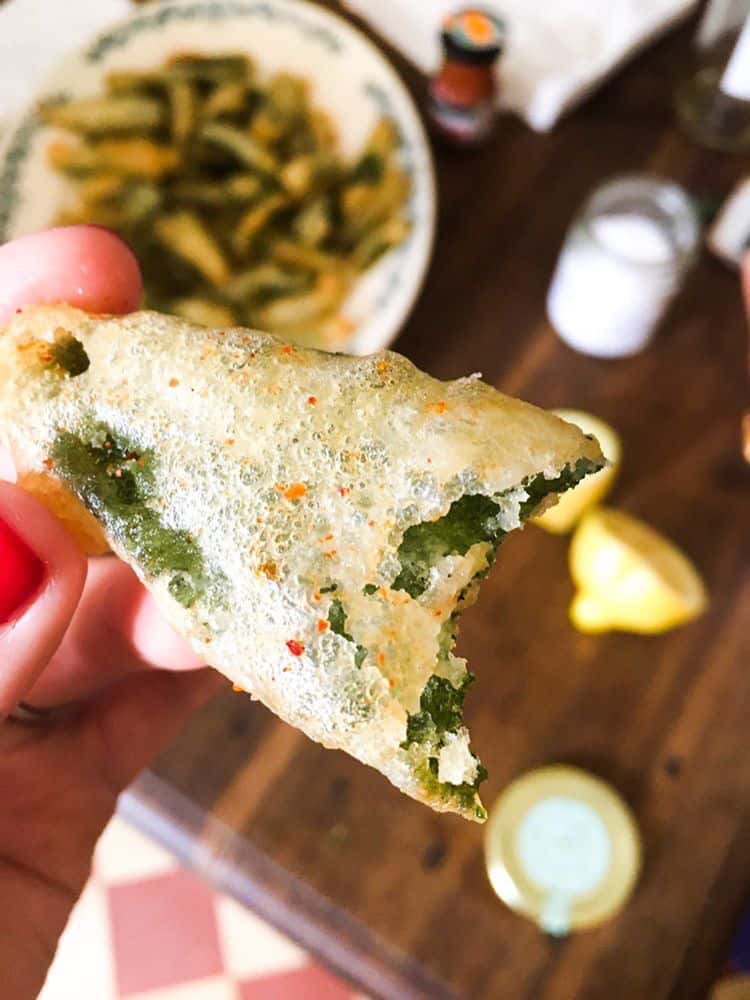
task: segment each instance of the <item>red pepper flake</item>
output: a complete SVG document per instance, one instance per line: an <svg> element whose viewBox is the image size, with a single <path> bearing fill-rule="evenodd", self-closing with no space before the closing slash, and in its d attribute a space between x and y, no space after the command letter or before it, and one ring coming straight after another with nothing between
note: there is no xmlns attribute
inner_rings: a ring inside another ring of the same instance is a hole
<svg viewBox="0 0 750 1000"><path fill-rule="evenodd" d="M137 460L137 465L140 467L145 467L146 463L146 458L142 457Z"/></svg>
<svg viewBox="0 0 750 1000"><path fill-rule="evenodd" d="M382 373L388 370L390 363L387 359L383 359L376 364L376 369Z"/></svg>
<svg viewBox="0 0 750 1000"><path fill-rule="evenodd" d="M432 408L436 413L441 414L445 412L447 408L446 402L442 401L436 403Z"/></svg>
<svg viewBox="0 0 750 1000"><path fill-rule="evenodd" d="M307 400L308 404L312 405L316 405L318 401L316 397L311 395L312 396L309 396Z"/></svg>
<svg viewBox="0 0 750 1000"><path fill-rule="evenodd" d="M272 561L269 561L260 566L260 572L266 575L270 580L276 580L278 572L276 563Z"/></svg>
<svg viewBox="0 0 750 1000"><path fill-rule="evenodd" d="M232 687L233 692L238 693L246 693L245 689L241 686L233 682Z"/></svg>
<svg viewBox="0 0 750 1000"><path fill-rule="evenodd" d="M436 617L441 617L442 615L442 610L438 609L437 609L433 611L433 616Z"/></svg>
<svg viewBox="0 0 750 1000"><path fill-rule="evenodd" d="M291 639L286 642L286 645L289 650L294 656L298 657L302 655L304 651L304 645L297 640Z"/></svg>
<svg viewBox="0 0 750 1000"><path fill-rule="evenodd" d="M370 527L374 527L376 525L376 521L371 519L372 520L368 520L368 524Z"/></svg>
<svg viewBox="0 0 750 1000"><path fill-rule="evenodd" d="M338 491L341 496L343 497L347 496L350 492L350 488L348 487L339 487Z"/></svg>
<svg viewBox="0 0 750 1000"><path fill-rule="evenodd" d="M53 465L53 461L49 458L45 458L42 462L42 464L46 467L44 468L51 469Z"/></svg>
<svg viewBox="0 0 750 1000"><path fill-rule="evenodd" d="M283 490L283 496L290 501L298 500L305 496L306 492L306 487L301 483L295 483Z"/></svg>
<svg viewBox="0 0 750 1000"><path fill-rule="evenodd" d="M319 602L321 600L321 596L319 592L314 592L312 596L312 597L315 602Z"/></svg>
<svg viewBox="0 0 750 1000"><path fill-rule="evenodd" d="M288 673L291 669L291 667L287 665L282 668L282 672L286 673L287 671Z"/></svg>
<svg viewBox="0 0 750 1000"><path fill-rule="evenodd" d="M336 557L337 552L336 548L331 550L323 553L325 557L330 558Z"/></svg>
<svg viewBox="0 0 750 1000"><path fill-rule="evenodd" d="M377 660L378 664L382 666L385 662L385 656L382 652L377 654Z"/></svg>
<svg viewBox="0 0 750 1000"><path fill-rule="evenodd" d="M170 378L168 385L172 388L176 387L180 384L178 379L173 377L174 378Z"/></svg>
<svg viewBox="0 0 750 1000"><path fill-rule="evenodd" d="M225 440L225 444L229 446L235 445L234 444L236 439L232 438L228 438L226 439Z"/></svg>
<svg viewBox="0 0 750 1000"><path fill-rule="evenodd" d="M332 540L334 536L332 535L334 534L330 533L328 535L324 537L323 541L328 541Z"/></svg>
<svg viewBox="0 0 750 1000"><path fill-rule="evenodd" d="M388 683L389 683L390 688L394 688L396 686L396 682L394 678L390 678Z"/></svg>
<svg viewBox="0 0 750 1000"><path fill-rule="evenodd" d="M292 354L296 352L295 348L290 345L283 345L281 348L281 353L288 355Z"/></svg>
<svg viewBox="0 0 750 1000"><path fill-rule="evenodd" d="M324 619L319 619L317 623L317 630L322 633L326 631L329 627L329 623Z"/></svg>

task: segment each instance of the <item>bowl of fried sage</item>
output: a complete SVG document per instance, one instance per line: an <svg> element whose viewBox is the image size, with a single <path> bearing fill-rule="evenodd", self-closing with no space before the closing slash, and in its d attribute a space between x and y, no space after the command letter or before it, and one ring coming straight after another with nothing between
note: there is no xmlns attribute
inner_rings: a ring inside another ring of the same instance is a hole
<svg viewBox="0 0 750 1000"><path fill-rule="evenodd" d="M370 41L342 18L303 0L271 0L247 4L226 0L169 0L137 10L127 21L104 32L60 65L4 140L0 153L0 241L51 224L97 223L117 231L135 250L144 274L144 305L211 326L250 326L323 350L366 353L386 347L397 335L417 295L431 255L436 200L429 147L414 104L391 66Z"/></svg>

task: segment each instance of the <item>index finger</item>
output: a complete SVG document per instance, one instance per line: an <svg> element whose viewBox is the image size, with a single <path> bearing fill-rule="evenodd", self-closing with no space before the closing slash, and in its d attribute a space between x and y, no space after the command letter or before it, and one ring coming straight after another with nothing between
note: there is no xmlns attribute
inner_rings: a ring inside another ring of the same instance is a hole
<svg viewBox="0 0 750 1000"><path fill-rule="evenodd" d="M34 304L52 304L64 302L90 312L123 314L138 308L142 292L141 275L135 256L125 243L112 232L97 226L75 226L52 229L26 236L0 246L0 326L7 322L17 309Z"/></svg>

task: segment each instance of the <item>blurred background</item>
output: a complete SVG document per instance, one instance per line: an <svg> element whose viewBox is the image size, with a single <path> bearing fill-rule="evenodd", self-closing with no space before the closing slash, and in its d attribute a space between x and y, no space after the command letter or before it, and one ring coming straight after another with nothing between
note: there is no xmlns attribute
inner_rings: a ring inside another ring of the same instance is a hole
<svg viewBox="0 0 750 1000"><path fill-rule="evenodd" d="M506 544L457 645L479 678L465 705L473 741L490 773L482 794L491 817L485 827L428 811L349 758L314 745L244 696L228 691L209 704L122 799L42 993L44 1000L202 1000L390 998L707 998L750 998L750 753L750 595L748 343L738 268L750 240L750 0L561 0L552 6L497 0L473 8L450 0L311 2L300 0L0 0L0 242L53 223L94 222L116 229L132 244L144 268L147 304L210 325L246 324L322 349L368 353L391 345L439 379L479 372L494 387L564 415L598 437L611 465Z"/></svg>

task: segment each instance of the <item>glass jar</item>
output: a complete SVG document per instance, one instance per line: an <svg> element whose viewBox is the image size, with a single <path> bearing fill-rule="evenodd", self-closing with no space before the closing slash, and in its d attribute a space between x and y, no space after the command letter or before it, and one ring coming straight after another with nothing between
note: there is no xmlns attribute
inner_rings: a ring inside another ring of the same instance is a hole
<svg viewBox="0 0 750 1000"><path fill-rule="evenodd" d="M714 0L706 8L696 39L696 63L691 72L675 91L675 104L678 120L684 131L697 143L721 152L746 153L750 148L750 0Z"/></svg>
<svg viewBox="0 0 750 1000"><path fill-rule="evenodd" d="M698 217L690 198L678 184L647 175L625 175L606 182L589 197L568 231L548 293L547 312L552 325L565 343L583 353L604 358L624 357L638 352L648 344L655 330L680 287L697 251L700 232Z"/></svg>
<svg viewBox="0 0 750 1000"><path fill-rule="evenodd" d="M512 781L492 806L484 837L486 873L495 892L510 908L534 920L542 931L561 938L572 931L593 927L614 916L627 902L640 874L642 852L640 835L632 814L617 792L598 777L573 766L551 765L525 774Z"/></svg>

